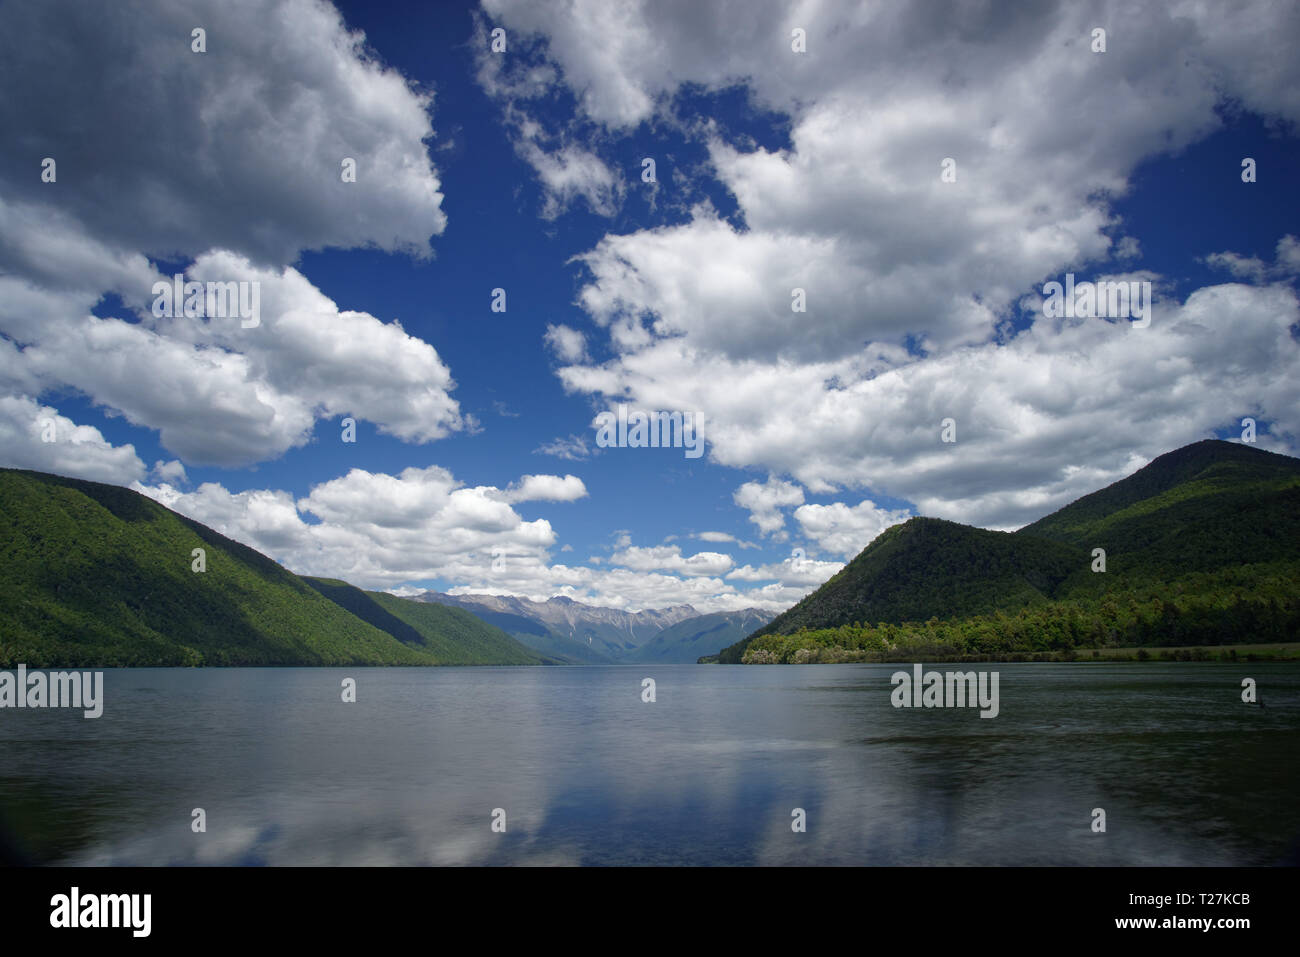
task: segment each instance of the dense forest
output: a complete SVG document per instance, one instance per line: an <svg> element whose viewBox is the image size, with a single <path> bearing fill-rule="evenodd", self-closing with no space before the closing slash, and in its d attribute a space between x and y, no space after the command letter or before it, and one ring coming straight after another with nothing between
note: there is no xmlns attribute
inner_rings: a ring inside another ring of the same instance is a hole
<svg viewBox="0 0 1300 957"><path fill-rule="evenodd" d="M885 531L822 587L762 629L708 659L728 663L787 663L868 660L1065 657L1080 650L1143 647L1168 648L1300 641L1300 460L1229 442L1207 440L1161 456L1135 474L1012 533L994 532L936 519L915 518Z"/></svg>
<svg viewBox="0 0 1300 957"><path fill-rule="evenodd" d="M1186 651L1184 647L1300 641L1300 597L1297 593L1295 565L1277 564L1248 565L1216 573L1197 573L1166 584L1110 592L1103 596L1041 603L1011 611L940 621L866 624L856 622L838 627L759 636L744 651L742 663L808 663L863 661L1068 659L1081 650L1146 647L1156 650L1177 647L1184 653L1162 657L1209 658Z"/></svg>
<svg viewBox="0 0 1300 957"><path fill-rule="evenodd" d="M538 664L541 658L505 633L465 612L360 590L341 582L301 578L267 557L126 488L23 470L0 470L0 669L23 663L31 667L349 665Z"/></svg>

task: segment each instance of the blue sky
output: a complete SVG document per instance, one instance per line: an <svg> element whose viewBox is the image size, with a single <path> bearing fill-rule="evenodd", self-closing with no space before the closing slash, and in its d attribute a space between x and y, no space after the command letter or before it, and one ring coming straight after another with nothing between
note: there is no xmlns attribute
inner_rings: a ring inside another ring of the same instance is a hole
<svg viewBox="0 0 1300 957"><path fill-rule="evenodd" d="M690 602L703 609L791 605L888 526L914 513L1013 529L1127 474L1168 449L1209 436L1238 438L1243 415L1258 419L1261 447L1296 454L1299 120L1292 11L1236 20L1207 5L1184 18L1102 4L991 16L963 4L929 34L906 14L813 3L795 25L783 5L675 7L609 3L602 10L496 1L485 4L344 4L270 3L235 12L190 2L149 31L126 28L92 42L79 10L24 11L8 42L6 127L29 131L3 150L0 306L3 463L128 484L306 573L336 575L369 587L458 589L573 598L634 608ZM156 321L147 314L149 278L181 271L210 280L262 278L269 306L262 329L239 333L206 319ZM1150 331L1115 317L1056 323L1043 316L1041 285L1065 275L1152 282L1156 304ZM688 460L679 449L596 449L593 418L618 404L705 415L706 456ZM51 33L88 47L77 78L24 98L53 56ZM360 156L358 183L335 182L340 155ZM64 157L56 184L38 181L42 157ZM328 318L291 324L275 311L296 307ZM1109 24L1107 51L1088 49L1091 26ZM208 24L206 51L187 49L194 24ZM793 286L807 289L808 313L788 309ZM788 49L793 26L808 30L807 53ZM939 181L944 156L957 157L957 183ZM339 440L346 415L357 418L357 442ZM1241 182L1242 157L1256 160L1258 181ZM939 441L944 417L956 419L957 442ZM658 183L642 182L642 158L654 157ZM489 51L493 27L506 30L506 52ZM496 287L506 290L506 312L489 309ZM154 147L141 139L165 115Z"/></svg>

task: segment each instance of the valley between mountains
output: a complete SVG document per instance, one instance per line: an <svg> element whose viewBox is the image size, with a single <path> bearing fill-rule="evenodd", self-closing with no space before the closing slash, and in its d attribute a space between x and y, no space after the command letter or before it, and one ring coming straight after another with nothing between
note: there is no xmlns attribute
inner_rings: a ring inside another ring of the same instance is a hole
<svg viewBox="0 0 1300 957"><path fill-rule="evenodd" d="M32 471L0 469L0 667L364 665L787 663L899 660L1012 660L1106 656L1115 649L1179 649L1178 657L1207 657L1213 647L1293 644L1300 640L1300 460L1229 442L1208 439L1161 456L1137 472L1010 534L919 516L887 529L826 583L780 615L757 609L702 614L689 605L632 612L553 597L548 600L428 591L405 597L361 589L340 580L297 576L271 559L129 489ZM204 571L195 572L196 548L203 551Z"/></svg>

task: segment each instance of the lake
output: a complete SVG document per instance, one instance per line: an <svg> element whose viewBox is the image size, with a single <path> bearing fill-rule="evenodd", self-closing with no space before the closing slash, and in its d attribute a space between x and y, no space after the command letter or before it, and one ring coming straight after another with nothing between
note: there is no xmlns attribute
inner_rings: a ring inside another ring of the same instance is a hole
<svg viewBox="0 0 1300 957"><path fill-rule="evenodd" d="M531 668L107 670L103 717L86 721L79 710L0 710L0 816L32 859L63 864L410 865L432 864L827 865L1265 865L1296 862L1300 828L1300 665L1281 662L927 665L935 670L999 671L1000 712L987 720L974 708L893 708L890 675L910 665L535 667ZM1256 679L1265 708L1241 702L1242 677ZM356 703L340 700L345 676L357 679ZM642 702L642 678L655 679L656 701ZM206 833L190 829L195 807L206 813ZM1093 808L1105 810L1105 833L1093 832ZM804 809L806 832L791 830L795 808ZM505 811L505 833L491 829L496 810Z"/></svg>

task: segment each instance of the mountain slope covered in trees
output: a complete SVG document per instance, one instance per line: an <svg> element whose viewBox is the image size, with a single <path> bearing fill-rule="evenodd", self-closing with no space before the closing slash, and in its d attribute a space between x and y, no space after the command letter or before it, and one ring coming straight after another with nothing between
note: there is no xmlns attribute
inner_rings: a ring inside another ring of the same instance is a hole
<svg viewBox="0 0 1300 957"><path fill-rule="evenodd" d="M367 605L384 612L362 617L267 557L126 488L23 470L0 470L0 667L88 667L206 665L412 665L537 662L537 657L498 630L469 616L442 617L416 603L370 593ZM195 549L202 549L203 571L197 571Z"/></svg>
<svg viewBox="0 0 1300 957"><path fill-rule="evenodd" d="M886 530L834 577L785 613L717 655L719 661L862 660L925 649L932 657L1003 654L1122 645L1212 644L1239 641L1295 641L1300 630L1300 460L1233 443L1207 439L1159 457L1134 474L1012 533L991 532L937 519L915 518ZM1100 554L1104 550L1105 572L1095 570Z"/></svg>
<svg viewBox="0 0 1300 957"><path fill-rule="evenodd" d="M463 609L425 603L380 592L366 591L339 580L302 576L309 585L356 616L388 633L403 643L433 655L439 662L461 664L540 664L544 659L502 631Z"/></svg>

